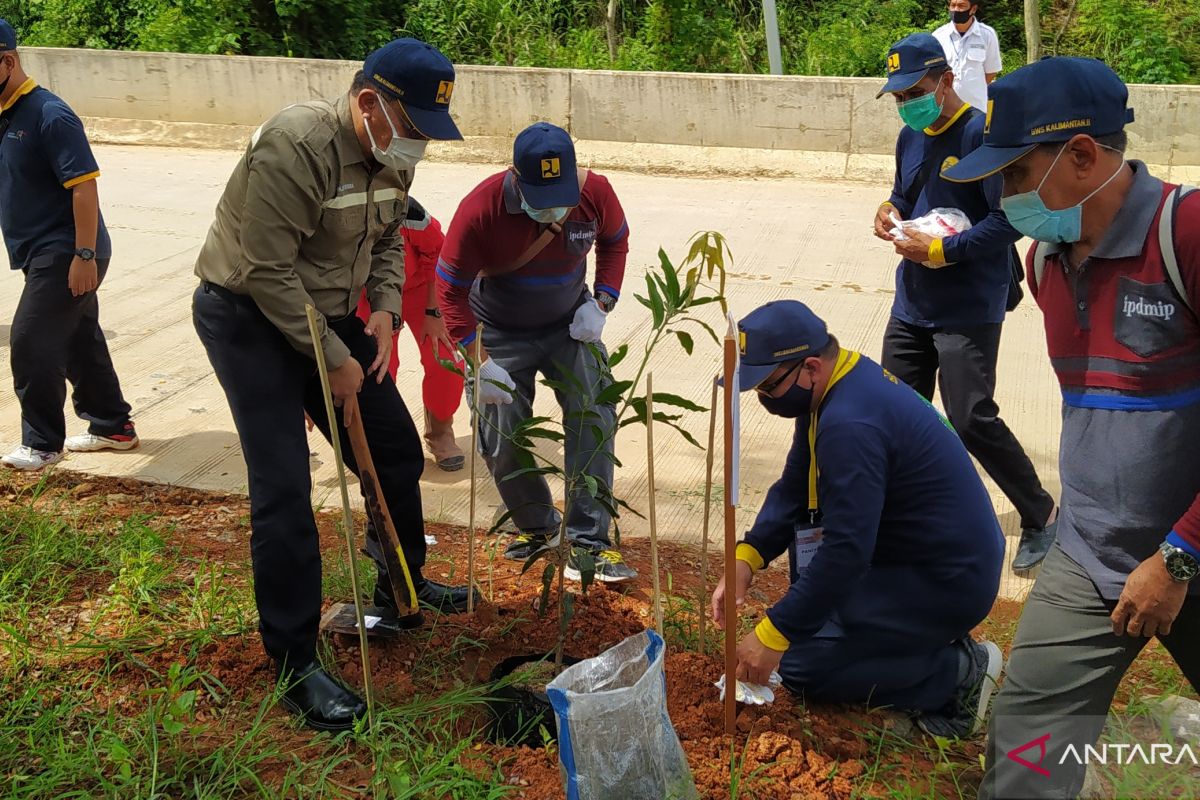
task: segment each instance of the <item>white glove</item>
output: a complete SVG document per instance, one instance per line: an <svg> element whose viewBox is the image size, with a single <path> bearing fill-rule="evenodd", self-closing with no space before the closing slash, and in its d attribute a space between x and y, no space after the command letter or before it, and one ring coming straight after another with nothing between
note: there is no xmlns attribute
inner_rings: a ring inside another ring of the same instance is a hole
<svg viewBox="0 0 1200 800"><path fill-rule="evenodd" d="M748 705L763 705L773 703L775 699L774 689L782 686L782 679L778 672L773 671L770 676L768 686L763 686L742 681L736 681L736 701ZM726 688L724 673L714 685L720 690L720 699L724 701Z"/></svg>
<svg viewBox="0 0 1200 800"><path fill-rule="evenodd" d="M486 404L507 405L513 401L512 393L502 388L499 384L515 391L515 383L508 372L489 357L479 368L480 385L479 390L481 403Z"/></svg>
<svg viewBox="0 0 1200 800"><path fill-rule="evenodd" d="M588 343L600 342L603 329L607 315L599 306L594 297L590 299L578 308L569 329L570 336L578 341Z"/></svg>

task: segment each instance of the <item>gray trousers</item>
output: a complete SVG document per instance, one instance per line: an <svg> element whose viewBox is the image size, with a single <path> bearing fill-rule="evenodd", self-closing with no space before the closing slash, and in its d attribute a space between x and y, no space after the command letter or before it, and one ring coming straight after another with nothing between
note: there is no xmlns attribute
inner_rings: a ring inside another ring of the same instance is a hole
<svg viewBox="0 0 1200 800"><path fill-rule="evenodd" d="M485 328L484 340L490 357L509 373L516 385L513 402L506 405L486 405L482 407L478 445L515 526L523 532L556 532L563 518L555 507L545 476L533 473L507 477L530 464L521 459L521 449L511 442L512 433L521 423L531 417L538 372L550 382L563 414L564 462L567 475L594 477L601 493L610 494L614 470L612 433L615 423L615 405L595 403L596 396L610 385L589 347L571 338L565 325L561 329L532 336ZM610 547L610 513L590 495L582 480L570 495L567 524L568 538L580 546L596 551ZM471 398L472 384L467 381L467 396ZM596 346L607 357L602 344Z"/></svg>
<svg viewBox="0 0 1200 800"><path fill-rule="evenodd" d="M1016 634L1004 683L996 697L989 726L987 768L979 798L1074 798L1081 792L1086 770L1070 758L1062 761L1070 743L1082 754L1085 745L1097 743L1119 682L1149 639L1114 635L1109 617L1116 603L1102 598L1086 571L1055 545L1046 559L1025 606ZM1168 636L1160 638L1194 689L1200 687L1200 595L1188 597ZM1020 759L1040 765L1047 775L1024 765L1008 755L1015 750ZM1019 749L1048 734L1044 758L1040 745Z"/></svg>

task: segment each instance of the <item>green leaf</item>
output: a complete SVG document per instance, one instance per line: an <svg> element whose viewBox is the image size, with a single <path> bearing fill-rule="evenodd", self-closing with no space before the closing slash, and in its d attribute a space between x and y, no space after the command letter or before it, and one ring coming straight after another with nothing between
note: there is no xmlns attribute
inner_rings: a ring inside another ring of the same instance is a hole
<svg viewBox="0 0 1200 800"><path fill-rule="evenodd" d="M585 473L582 478L586 486L589 495L593 498L597 498L600 490L597 479L593 476Z"/></svg>
<svg viewBox="0 0 1200 800"><path fill-rule="evenodd" d="M590 551L579 549L575 549L573 555L574 563L580 574L581 591L586 594L588 587L594 582L596 567L595 556Z"/></svg>
<svg viewBox="0 0 1200 800"><path fill-rule="evenodd" d="M562 470L554 466L542 466L538 467L528 467L519 469L509 473L501 478L500 482L502 482L517 478L523 475L535 474L536 475L562 475Z"/></svg>
<svg viewBox="0 0 1200 800"><path fill-rule="evenodd" d="M438 357L437 362L445 369L452 372L465 380L469 380L470 378L466 371L455 362L451 360Z"/></svg>
<svg viewBox="0 0 1200 800"><path fill-rule="evenodd" d="M692 445L699 449L703 450L704 449L696 439L687 431L676 423L666 420L662 420L677 431ZM658 416L656 412L655 419L658 420Z"/></svg>
<svg viewBox="0 0 1200 800"><path fill-rule="evenodd" d="M552 553L552 549L548 544L544 544L532 553L525 561L521 570L521 574L525 574L536 562L545 558Z"/></svg>
<svg viewBox="0 0 1200 800"><path fill-rule="evenodd" d="M512 510L506 510L502 516L493 523L492 527L488 530L488 534L493 535L498 534L506 523L510 521L512 514Z"/></svg>
<svg viewBox="0 0 1200 800"><path fill-rule="evenodd" d="M678 308L683 300L680 291L680 287L677 270L670 261L664 249L660 248L658 252L663 272L663 278L665 282L665 296L671 308Z"/></svg>
<svg viewBox="0 0 1200 800"><path fill-rule="evenodd" d="M665 319L666 313L664 303L654 279L652 275L647 274L645 279L647 284L650 297L653 323L653 327L656 329L661 327Z"/></svg>
<svg viewBox="0 0 1200 800"><path fill-rule="evenodd" d="M692 355L694 344L692 337L688 334L682 331L676 331L675 333L681 345L688 355Z"/></svg>
<svg viewBox="0 0 1200 800"><path fill-rule="evenodd" d="M689 317L682 320L682 322L693 323L701 326L718 345L721 344L721 340L711 326L701 320ZM711 299L707 299L703 302L712 302L716 301L716 297Z"/></svg>
<svg viewBox="0 0 1200 800"><path fill-rule="evenodd" d="M706 407L702 406L675 394L655 392L654 397L654 401L656 405L669 405L691 411L703 412L708 410Z"/></svg>
<svg viewBox="0 0 1200 800"><path fill-rule="evenodd" d="M595 405L606 405L616 403L633 384L632 381L622 381L614 382L599 393L595 400Z"/></svg>
<svg viewBox="0 0 1200 800"><path fill-rule="evenodd" d="M621 362L626 356L628 354L629 348L627 344L622 344L611 353L608 359L608 367L611 369Z"/></svg>

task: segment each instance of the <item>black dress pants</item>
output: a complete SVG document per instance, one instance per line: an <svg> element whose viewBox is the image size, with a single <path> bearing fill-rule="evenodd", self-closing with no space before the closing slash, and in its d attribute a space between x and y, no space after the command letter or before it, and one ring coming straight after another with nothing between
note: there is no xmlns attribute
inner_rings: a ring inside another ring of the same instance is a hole
<svg viewBox="0 0 1200 800"><path fill-rule="evenodd" d="M321 562L317 529L312 508L309 450L304 418L305 411L328 440L331 433L315 358L297 352L250 298L204 282L193 296L193 322L229 403L247 467L251 508L251 550L255 594L265 650L275 659L304 664L315 656L321 601ZM384 498L391 512L409 568L418 584L426 553L419 479L424 467L424 453L415 425L393 381L386 374L382 384L369 375L357 399ZM376 345L356 315L328 322L364 369L375 359ZM359 473L339 409L335 423L347 468ZM379 543L373 531L368 530L368 550L385 575Z"/></svg>

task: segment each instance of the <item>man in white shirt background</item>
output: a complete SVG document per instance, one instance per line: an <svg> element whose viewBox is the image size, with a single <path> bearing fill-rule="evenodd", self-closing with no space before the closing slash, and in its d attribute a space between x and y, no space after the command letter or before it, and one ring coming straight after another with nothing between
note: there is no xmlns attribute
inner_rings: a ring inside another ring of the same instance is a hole
<svg viewBox="0 0 1200 800"><path fill-rule="evenodd" d="M1001 71L1002 66L999 42L995 30L977 19L979 4L970 0L949 0L949 7L951 20L934 31L934 35L942 45L945 55L954 75L953 88L960 98L975 108L986 110L987 87Z"/></svg>

